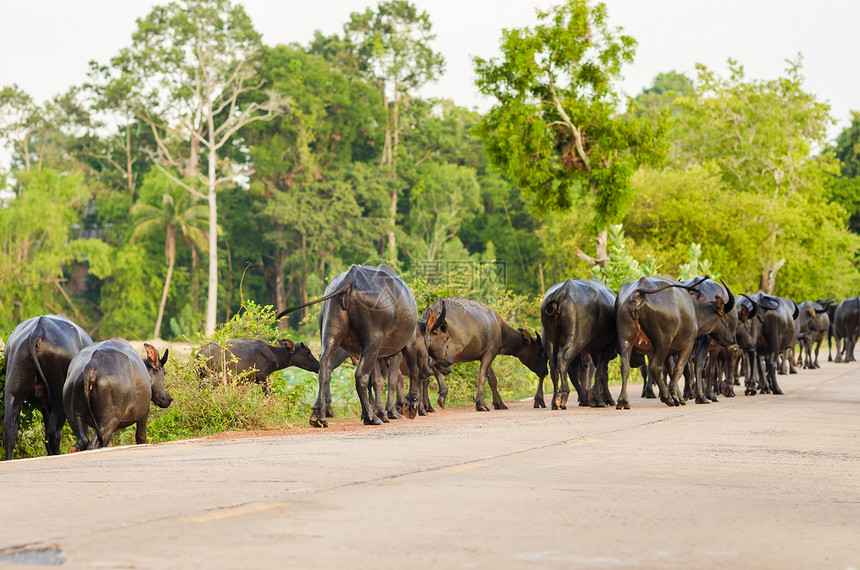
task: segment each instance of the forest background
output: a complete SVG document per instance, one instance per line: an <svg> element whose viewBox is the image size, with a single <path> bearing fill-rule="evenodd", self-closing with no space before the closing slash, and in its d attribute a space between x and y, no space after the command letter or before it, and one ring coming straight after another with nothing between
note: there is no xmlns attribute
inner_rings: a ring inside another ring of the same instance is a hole
<svg viewBox="0 0 860 570"><path fill-rule="evenodd" d="M13 155L11 170L1 173L0 245L0 329L9 330L24 319L44 313L64 312L97 339L109 337L183 339L211 332L250 299L279 310L319 296L330 278L354 263L391 263L415 284L438 262L460 265L504 263L507 290L535 298L563 278L609 277L612 254L622 252L648 269L678 275L698 250L737 293L761 289L800 300L857 295L860 279L860 114L831 142L825 136L833 121L828 107L804 89L802 59L787 61L784 74L774 81L748 78L740 62L730 62L725 77L701 66L696 77L670 72L656 76L651 87L628 101L614 89L624 65L635 58L636 40L609 26L605 7L572 0L549 11L535 28L505 31L501 58L475 61L476 85L495 102L486 113L459 107L449 100L419 97L418 90L444 73L444 60L434 49L431 17L404 0L382 2L352 15L340 34L316 36L309 45L265 45L239 3L195 0L157 7L139 22L131 42L110 61L94 62L87 80L52 100L38 103L14 84L0 90L0 140Z"/></svg>

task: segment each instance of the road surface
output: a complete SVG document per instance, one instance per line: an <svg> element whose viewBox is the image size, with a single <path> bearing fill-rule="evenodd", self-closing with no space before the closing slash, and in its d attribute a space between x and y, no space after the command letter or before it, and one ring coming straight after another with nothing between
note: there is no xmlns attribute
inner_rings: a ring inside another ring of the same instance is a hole
<svg viewBox="0 0 860 570"><path fill-rule="evenodd" d="M327 430L302 430L279 436L205 439L0 463L0 567L36 564L83 568L795 568L860 568L860 364L851 362L779 378L786 395L724 398L719 403L672 408L634 396L631 410L571 408L565 411L533 409L530 402L516 402L506 411L445 410L427 417L376 427L336 424Z"/></svg>

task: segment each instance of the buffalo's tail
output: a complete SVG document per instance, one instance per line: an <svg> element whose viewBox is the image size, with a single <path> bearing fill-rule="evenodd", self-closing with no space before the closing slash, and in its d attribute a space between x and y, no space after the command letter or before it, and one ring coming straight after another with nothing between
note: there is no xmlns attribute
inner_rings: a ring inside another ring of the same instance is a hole
<svg viewBox="0 0 860 570"><path fill-rule="evenodd" d="M43 340L40 335L31 335L29 345L30 354L35 366L38 378L43 384L46 396L46 407L49 414L53 412L53 400L50 386L45 375L39 358L39 354Z"/></svg>
<svg viewBox="0 0 860 570"><path fill-rule="evenodd" d="M690 291L694 291L696 287L709 278L708 276L703 276L691 285L686 285L679 283L671 283L663 285L653 289L637 288L636 291L645 294L652 294L671 288L681 288Z"/></svg>
<svg viewBox="0 0 860 570"><path fill-rule="evenodd" d="M92 363L87 365L84 372L84 397L87 403L87 409L92 419L95 433L101 447L105 446L96 415L92 409L91 400L91 393L95 388L97 376L97 367Z"/></svg>
<svg viewBox="0 0 860 570"><path fill-rule="evenodd" d="M341 295L346 295L351 291L352 285L351 280L345 283L335 291L327 295L316 300L286 309L278 314L276 318L279 319L288 314L296 310L316 304ZM345 301L342 300L342 304L345 309Z"/></svg>

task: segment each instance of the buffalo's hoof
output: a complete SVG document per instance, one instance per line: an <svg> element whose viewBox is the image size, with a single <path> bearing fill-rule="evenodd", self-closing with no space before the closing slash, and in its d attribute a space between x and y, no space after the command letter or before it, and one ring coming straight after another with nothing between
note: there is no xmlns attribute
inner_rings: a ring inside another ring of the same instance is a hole
<svg viewBox="0 0 860 570"><path fill-rule="evenodd" d="M616 409L620 410L621 409L628 409L629 411L630 407L629 402L625 399L619 399L616 406Z"/></svg>
<svg viewBox="0 0 860 570"><path fill-rule="evenodd" d="M476 407L476 411L482 412L486 411L490 411L489 407L483 402L476 402L475 409Z"/></svg>
<svg viewBox="0 0 860 570"><path fill-rule="evenodd" d="M686 404L686 403L685 399L681 398L682 399L678 399L678 404L675 405L685 406Z"/></svg>
<svg viewBox="0 0 860 570"><path fill-rule="evenodd" d="M642 397L642 398L649 399L656 399L656 394L652 391L654 390L643 390Z"/></svg>
<svg viewBox="0 0 860 570"><path fill-rule="evenodd" d="M327 422L324 418L317 416L311 416L309 422L312 427L319 428L327 428L328 426Z"/></svg>
<svg viewBox="0 0 860 570"><path fill-rule="evenodd" d="M326 408L325 412L325 416L328 418L332 418L334 417L334 413L332 408L329 404Z"/></svg>
<svg viewBox="0 0 860 570"><path fill-rule="evenodd" d="M417 415L422 417L427 416L427 412L428 413L423 406L419 406L417 410Z"/></svg>
<svg viewBox="0 0 860 570"><path fill-rule="evenodd" d="M363 419L364 425L381 425L383 424L383 420L378 417L374 415L370 418Z"/></svg>
<svg viewBox="0 0 860 570"><path fill-rule="evenodd" d="M534 403L534 408L546 408L546 404L544 400L542 399L535 398Z"/></svg>
<svg viewBox="0 0 860 570"><path fill-rule="evenodd" d="M405 419L405 417L395 409L389 409L391 410L387 410L387 415L390 420L393 419Z"/></svg>
<svg viewBox="0 0 860 570"><path fill-rule="evenodd" d="M509 408L503 403L505 402L494 402L492 407L496 410L504 410Z"/></svg>
<svg viewBox="0 0 860 570"><path fill-rule="evenodd" d="M555 404L555 400L553 400L551 404L551 409L553 410L557 410L559 409L556 403Z"/></svg>
<svg viewBox="0 0 860 570"><path fill-rule="evenodd" d="M590 403L590 407L597 408L609 407L607 403L602 401L598 402L595 401Z"/></svg>
<svg viewBox="0 0 860 570"><path fill-rule="evenodd" d="M718 396L715 394L710 394L706 396L710 401L711 402L715 403L719 402Z"/></svg>
<svg viewBox="0 0 860 570"><path fill-rule="evenodd" d="M616 403L615 402L612 398L609 398L604 400L604 407L608 407L615 406Z"/></svg>
<svg viewBox="0 0 860 570"><path fill-rule="evenodd" d="M418 414L418 407L416 403L411 403L408 405L404 405L401 411L405 417L411 420L415 418Z"/></svg>
<svg viewBox="0 0 860 570"><path fill-rule="evenodd" d="M566 403L568 400L568 394L564 393L560 393L556 395L555 394L553 403L554 405L554 409L556 409L555 406L562 410L566 409Z"/></svg>
<svg viewBox="0 0 860 570"><path fill-rule="evenodd" d="M437 400L437 402L438 406L442 409L444 409L446 404L446 397L444 397L440 395Z"/></svg>
<svg viewBox="0 0 860 570"><path fill-rule="evenodd" d="M424 410L428 413L435 413L436 410L428 403L427 402L424 406Z"/></svg>
<svg viewBox="0 0 860 570"><path fill-rule="evenodd" d="M749 388L745 390L744 394L747 396L755 396L756 394L757 393L755 389L749 389Z"/></svg>
<svg viewBox="0 0 860 570"><path fill-rule="evenodd" d="M773 396L774 395L784 395L784 392L779 388L777 388L772 391Z"/></svg>
<svg viewBox="0 0 860 570"><path fill-rule="evenodd" d="M711 402L709 399L701 396L697 396L695 399L695 403L698 404L710 404Z"/></svg>

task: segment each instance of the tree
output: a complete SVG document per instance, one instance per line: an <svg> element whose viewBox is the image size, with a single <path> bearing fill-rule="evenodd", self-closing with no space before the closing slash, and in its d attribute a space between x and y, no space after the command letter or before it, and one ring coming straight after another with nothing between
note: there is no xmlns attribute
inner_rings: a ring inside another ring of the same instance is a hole
<svg viewBox="0 0 860 570"><path fill-rule="evenodd" d="M849 212L849 226L854 233L860 234L860 112L852 111L852 123L840 132L835 142L828 151L834 153L841 163L841 170L840 175L833 178L830 195L832 200L843 205Z"/></svg>
<svg viewBox="0 0 860 570"><path fill-rule="evenodd" d="M24 162L24 170L29 171L32 165L31 154L31 139L33 132L39 130L42 126L38 104L33 101L32 97L14 84L0 89L0 140L5 140L15 152L19 153Z"/></svg>
<svg viewBox="0 0 860 570"><path fill-rule="evenodd" d="M207 208L203 205L195 204L190 194L171 182L164 174L154 172L149 183L161 189L162 202L160 208L142 201L135 204L131 213L134 218L135 227L131 237L133 241L139 239L143 236L163 230L165 234L165 254L168 264L163 290L154 329L153 338L159 339L160 332L176 257L176 239L179 235L183 240L202 250L206 249Z"/></svg>
<svg viewBox="0 0 860 570"><path fill-rule="evenodd" d="M64 285L63 267L73 262L75 256L81 249L73 228L79 212L88 195L88 189L80 173L59 174L48 168L18 173L19 194L8 206L0 208L0 312L2 319L0 327L13 327L23 320L45 312L71 312L78 321L81 315ZM98 272L105 273L107 268L99 267Z"/></svg>
<svg viewBox="0 0 860 570"><path fill-rule="evenodd" d="M392 178L396 176L396 163L401 134L401 113L410 93L439 77L444 69L444 59L441 54L432 50L429 44L435 37L427 12L419 12L415 5L406 0L387 0L379 3L376 12L368 8L364 13L354 12L344 28L346 38L354 49L356 64L361 75L376 86L381 96L382 105L385 111L385 132L382 160ZM400 189L397 184L390 184L389 199L388 255L391 260L397 257L395 230Z"/></svg>
<svg viewBox="0 0 860 570"><path fill-rule="evenodd" d="M152 157L160 169L192 194L207 201L209 215L209 270L206 318L206 334L214 333L218 293L217 208L216 191L237 176L230 159L238 130L252 122L271 119L281 106L277 101L250 101L242 105L246 95L263 87L255 75L261 42L243 8L226 0L184 0L155 8L146 18L139 20L132 47L123 49L112 62L112 79L126 85L137 116L149 126L158 147ZM176 141L188 142L187 155L177 153ZM183 179L170 173L175 169L184 175ZM199 183L187 183L186 178L195 178Z"/></svg>
<svg viewBox="0 0 860 570"><path fill-rule="evenodd" d="M664 112L668 112L672 115L677 114L677 109L674 104L675 100L680 96L691 95L694 91L694 82L684 74L671 71L658 74L653 81L651 87L644 89L634 100L633 115L640 117L650 117L656 119Z"/></svg>
<svg viewBox="0 0 860 570"><path fill-rule="evenodd" d="M592 6L585 0L569 0L547 12L538 12L539 25L534 28L504 30L501 44L502 58L496 59L474 58L478 90L496 100L476 130L485 143L491 162L530 198L535 209L543 214L555 209L568 209L576 202L585 205L587 195L594 196L594 227L603 237L596 262L606 263L606 225L620 217L632 202L629 179L640 164L658 161L662 156L663 125L616 113L619 99L612 83L620 77L621 65L633 61L636 43L634 39L608 27L606 6L601 2Z"/></svg>
<svg viewBox="0 0 860 570"><path fill-rule="evenodd" d="M634 255L655 254L671 274L689 274L707 272L711 275L722 275L736 293L756 291L760 286L761 268L767 259L775 253L787 259L773 292L799 300L850 295L860 286L860 276L854 264L860 238L845 229L846 212L839 204L828 203L821 194L796 192L776 203L766 195L750 192L739 192L724 182L718 164L711 163L684 168L642 169L633 177L632 186L637 196L637 206L625 215L624 226ZM710 262L710 269L691 269L686 261L694 256L689 253L690 243L699 245ZM774 251L768 239L772 223L781 229Z"/></svg>
<svg viewBox="0 0 860 570"><path fill-rule="evenodd" d="M456 238L462 225L482 209L481 194L475 171L471 168L454 164L431 164L422 167L418 185L412 189L410 198L409 226L417 235L424 254L419 256L429 261L436 260L446 244Z"/></svg>
<svg viewBox="0 0 860 570"><path fill-rule="evenodd" d="M781 253L788 236L786 223L790 221L781 214L800 201L824 206L828 172L835 172L835 163L826 157L815 160L811 154L814 147L823 144L827 126L832 122L827 105L817 102L814 96L804 91L799 60L789 61L785 76L771 81L747 80L742 65L729 59L729 78L721 78L700 64L695 95L679 98L678 103L683 110L678 119L681 151L675 161L681 165L711 161L718 166L724 185L736 193L757 195L762 198L760 210L768 213L759 224L767 227L763 240L764 252L760 267L759 289L769 293L775 289L778 273L789 258Z"/></svg>
<svg viewBox="0 0 860 570"><path fill-rule="evenodd" d="M378 110L379 96L375 89L351 72L297 46L283 45L264 50L259 73L277 94L290 97L290 108L272 121L254 124L245 131L255 169L251 190L265 199L259 201L261 218L266 227L262 235L268 248L270 289L274 294L274 304L279 311L286 308L290 295L299 302L307 302L309 282L316 270L325 275L326 263L333 261L333 251L352 245L373 243L373 233L381 229L381 189L365 172L363 162L373 158L380 137L376 125L385 118Z"/></svg>

